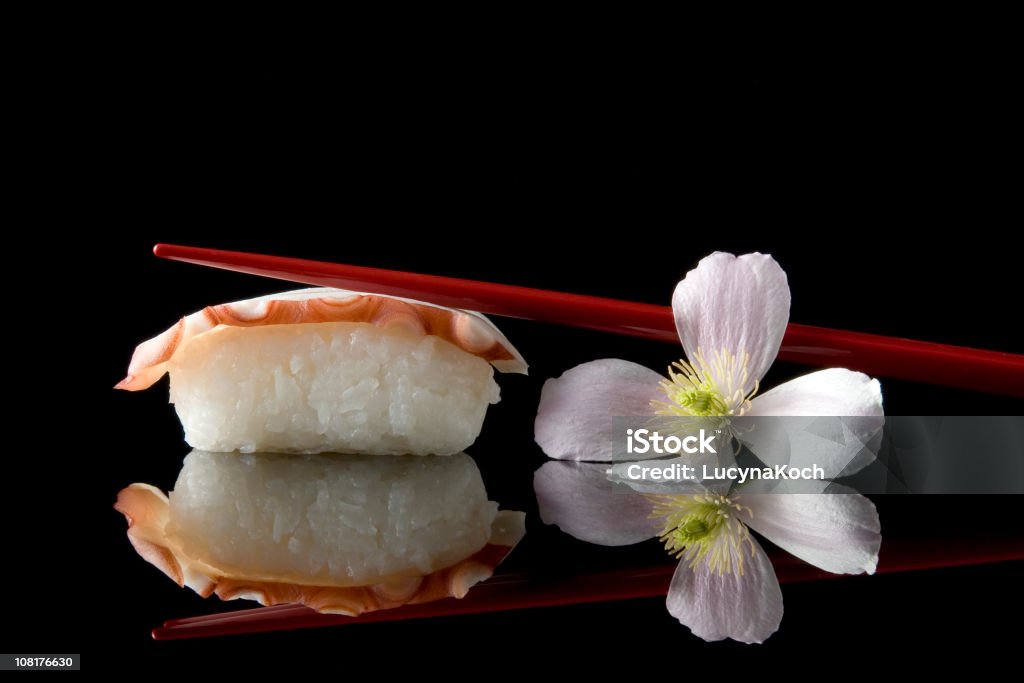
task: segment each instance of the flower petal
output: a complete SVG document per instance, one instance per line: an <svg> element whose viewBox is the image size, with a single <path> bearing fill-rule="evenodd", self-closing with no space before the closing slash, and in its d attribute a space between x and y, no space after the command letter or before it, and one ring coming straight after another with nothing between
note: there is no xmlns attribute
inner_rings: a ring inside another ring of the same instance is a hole
<svg viewBox="0 0 1024 683"><path fill-rule="evenodd" d="M750 411L740 420L746 424L741 438L762 461L769 465L783 464L801 468L820 464L827 478L851 475L872 462L877 454L884 423L884 413L879 382L861 373L839 368L832 368L808 374L785 383L753 399Z"/></svg>
<svg viewBox="0 0 1024 683"><path fill-rule="evenodd" d="M751 515L747 522L750 527L778 546L797 557L826 571L846 574L875 573L881 541L879 518L873 502L860 494L760 494L738 496L740 503L750 508Z"/></svg>
<svg viewBox="0 0 1024 683"><path fill-rule="evenodd" d="M542 520L547 524L557 525L565 532L583 541L608 546L630 545L655 537L659 530L657 522L649 518L652 506L648 500L625 485L611 483L606 476L606 466L598 464L548 461L534 474L534 486Z"/></svg>
<svg viewBox="0 0 1024 683"><path fill-rule="evenodd" d="M883 416L882 397L879 381L862 373L840 368L830 368L807 374L784 383L754 398L748 415L790 416Z"/></svg>
<svg viewBox="0 0 1024 683"><path fill-rule="evenodd" d="M535 439L548 456L559 459L605 462L612 460L612 418L616 416L652 415L651 400L665 400L659 384L662 378L658 373L635 363L617 359L603 359L582 364L567 371L559 378L547 380L543 388L535 424Z"/></svg>
<svg viewBox="0 0 1024 683"><path fill-rule="evenodd" d="M718 352L726 351L740 359L744 353L749 354L747 381L736 385L747 395L764 375L776 357L789 318L790 294L786 274L770 255L748 254L737 257L729 253L717 252L705 258L677 285L673 297L673 307L677 329L688 358L693 362L698 351L710 362Z"/></svg>
<svg viewBox="0 0 1024 683"><path fill-rule="evenodd" d="M680 562L672 579L667 599L668 611L695 634L708 642L729 638L746 643L761 643L778 629L783 613L783 601L780 587L771 562L759 544L751 538L754 547L752 555L748 557L742 576L735 573L717 574L702 560L693 569L687 561Z"/></svg>

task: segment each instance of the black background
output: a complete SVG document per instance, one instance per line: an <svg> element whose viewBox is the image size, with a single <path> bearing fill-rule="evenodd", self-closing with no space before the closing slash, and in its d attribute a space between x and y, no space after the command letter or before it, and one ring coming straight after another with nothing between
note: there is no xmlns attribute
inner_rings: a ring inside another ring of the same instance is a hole
<svg viewBox="0 0 1024 683"><path fill-rule="evenodd" d="M763 645L705 644L671 619L657 600L187 642L154 643L148 631L165 619L231 608L178 588L135 555L124 535L124 520L111 509L117 490L135 480L171 488L186 448L163 383L144 393L114 392L135 344L202 306L286 288L280 283L158 260L149 251L160 240L482 279L667 304L675 282L711 250L771 252L790 275L794 321L1024 353L1019 332L1019 256L999 236L1021 224L1003 161L1014 154L1003 133L1012 117L1000 93L973 74L943 68L897 73L855 65L746 67L708 84L693 69L645 76L627 66L577 64L521 73L515 63L489 68L406 60L370 69L358 60L330 68L295 59L197 59L174 55L118 56L85 67L68 86L67 146L57 166L76 188L46 204L64 204L77 228L58 248L79 264L66 317L36 316L24 350L50 357L28 411L47 410L57 386L77 426L34 432L33 445L45 451L7 481L11 550L6 557L5 652L84 651L88 667L139 660L162 668L291 664L349 672L384 661L391 671L452 670L464 653L480 653L501 669L552 657L570 666L628 661L685 674L688 664L714 655L726 663L782 663L823 656L854 658L869 672L882 656L920 657L944 651L997 655L1017 629L997 625L1020 608L1020 563L847 579L784 587L786 614L780 631ZM589 547L538 523L530 488L532 473L545 459L532 440L532 422L542 381L588 359L621 356L659 369L680 355L676 347L519 321L499 321L531 365L530 377L500 377L503 401L492 409L473 453L494 499L530 514L529 533L505 569L566 574L669 560L655 543L615 549ZM885 538L1021 533L1016 497L877 498ZM1022 401L882 379L889 414L1020 414ZM762 385L770 386L805 369L779 363Z"/></svg>

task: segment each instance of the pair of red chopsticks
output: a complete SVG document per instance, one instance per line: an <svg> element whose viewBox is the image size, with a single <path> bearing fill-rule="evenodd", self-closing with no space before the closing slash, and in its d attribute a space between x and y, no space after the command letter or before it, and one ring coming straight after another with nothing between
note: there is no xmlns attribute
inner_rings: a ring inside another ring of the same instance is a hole
<svg viewBox="0 0 1024 683"><path fill-rule="evenodd" d="M445 306L671 342L679 344L671 307L453 278L257 254L172 245L158 244L153 251L159 257L306 284L413 298ZM779 354L780 359L809 365L840 366L874 375L1006 395L1024 397L1024 355L954 346L790 323Z"/></svg>
<svg viewBox="0 0 1024 683"><path fill-rule="evenodd" d="M678 343L671 307L475 281L248 253L159 244L153 250L159 257L308 284L407 297L447 306ZM656 567L604 573L540 582L523 575L500 575L476 587L462 600L451 599L371 613L357 618L320 614L306 607L294 605L251 609L170 621L152 632L157 640L259 632L353 623L364 623L657 596L666 594L675 564L667 563ZM1024 396L1024 356L796 324L789 324L779 356L783 360L814 365L842 366L876 375L1014 396ZM946 542L939 548L919 542L886 542L878 572L893 572L1024 559L1024 540L1014 539L979 544L975 538ZM833 576L787 556L773 558L781 582L800 582Z"/></svg>

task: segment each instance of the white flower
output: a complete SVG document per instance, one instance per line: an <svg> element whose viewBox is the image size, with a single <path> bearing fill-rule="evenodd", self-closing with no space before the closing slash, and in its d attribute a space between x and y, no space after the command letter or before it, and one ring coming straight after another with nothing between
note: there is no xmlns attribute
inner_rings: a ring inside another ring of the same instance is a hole
<svg viewBox="0 0 1024 683"><path fill-rule="evenodd" d="M865 464L863 460L850 463L860 448L878 435L883 415L880 384L862 373L834 367L804 375L758 395L759 383L777 355L789 319L790 294L785 273L771 256L756 253L739 256L718 252L707 257L678 284L673 296L673 312L687 360L672 364L668 379L638 364L618 359L604 359L581 364L544 384L535 425L536 441L550 458L602 462L612 461L612 417L653 415L726 416L845 417L844 426L853 432L845 445L830 452L817 450L814 457L831 479ZM743 437L744 442L768 465L787 464L773 460L781 451L773 445L778 424L768 422ZM799 426L799 420L786 421L787 428Z"/></svg>
<svg viewBox="0 0 1024 683"><path fill-rule="evenodd" d="M851 457L878 432L883 412L879 383L861 373L836 368L810 373L757 396L758 384L777 355L788 320L790 295L785 273L769 255L715 253L701 261L676 288L672 301L676 324L688 360L673 364L666 379L644 367L624 360L606 359L580 365L544 385L536 423L536 439L547 455L562 460L605 462L612 460L612 417L649 415L718 416L839 416L865 418L844 423L855 443L817 450L814 456L831 478L863 466L863 460L851 464ZM782 594L770 562L747 528L752 528L785 550L827 571L838 573L874 572L881 539L875 505L859 494L722 494L703 488L692 494L647 495L608 481L603 465L549 462L537 471L534 481L543 520L582 540L607 545L625 545L658 536L679 562L667 599L669 611L704 640L732 639L759 643L777 630L782 614ZM742 439L766 462L779 450L770 443L779 433L768 428L750 430Z"/></svg>

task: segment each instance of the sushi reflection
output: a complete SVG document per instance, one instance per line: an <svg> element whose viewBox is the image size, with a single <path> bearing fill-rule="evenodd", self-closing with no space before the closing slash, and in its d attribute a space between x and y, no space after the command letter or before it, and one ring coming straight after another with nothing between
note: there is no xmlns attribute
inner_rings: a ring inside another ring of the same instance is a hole
<svg viewBox="0 0 1024 683"><path fill-rule="evenodd" d="M120 492L116 508L128 518L130 540L141 556L182 586L188 586L204 597L215 594L224 599L248 598L266 605L299 602L322 612L356 615L370 611L450 597L463 597L472 586L488 577L524 534L524 513L500 510L488 497L474 460L464 453L446 457L341 455L337 454L306 455L217 453L195 450L187 456L170 497L147 484L133 484Z"/></svg>

